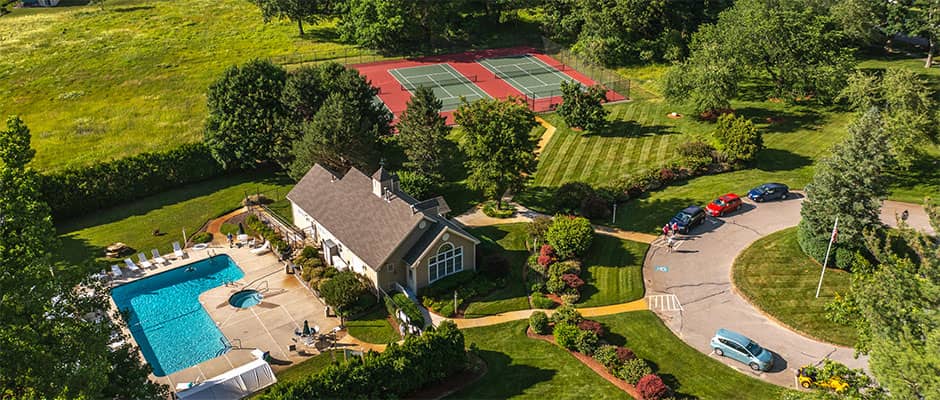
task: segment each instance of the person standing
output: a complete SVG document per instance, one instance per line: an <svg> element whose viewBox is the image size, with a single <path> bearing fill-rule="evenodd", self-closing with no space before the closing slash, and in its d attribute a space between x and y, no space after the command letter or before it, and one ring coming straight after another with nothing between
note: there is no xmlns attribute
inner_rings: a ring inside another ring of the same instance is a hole
<svg viewBox="0 0 940 400"><path fill-rule="evenodd" d="M229 247L232 248L233 246L233 236L231 232L230 231L227 235L227 238L229 243Z"/></svg>
<svg viewBox="0 0 940 400"><path fill-rule="evenodd" d="M679 234L679 227L677 223L678 222L673 222L671 228L673 235L674 236L678 234Z"/></svg>
<svg viewBox="0 0 940 400"><path fill-rule="evenodd" d="M671 236L670 235L670 226L668 223L664 225L662 229L663 235L665 237Z"/></svg>

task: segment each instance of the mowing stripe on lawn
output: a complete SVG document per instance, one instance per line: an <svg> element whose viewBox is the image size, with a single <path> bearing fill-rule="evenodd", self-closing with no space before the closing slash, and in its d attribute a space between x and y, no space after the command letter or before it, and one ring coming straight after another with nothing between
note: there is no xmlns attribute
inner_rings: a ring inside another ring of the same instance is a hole
<svg viewBox="0 0 940 400"><path fill-rule="evenodd" d="M607 138L599 137L594 138L594 144L591 149L589 158L586 163L586 167L580 172L582 172L579 180L593 184L599 183L592 179L600 165L598 161L603 150L608 141Z"/></svg>
<svg viewBox="0 0 940 400"><path fill-rule="evenodd" d="M574 135L568 134L566 137L558 156L550 177L550 182L552 186L556 186L560 185L566 172L566 168L572 160L573 154L576 150L573 147L576 141Z"/></svg>
<svg viewBox="0 0 940 400"><path fill-rule="evenodd" d="M613 162L610 157L615 147L615 142L610 141L604 145L600 155L600 161L596 168L592 170L591 180L595 182L605 182L609 180L606 174Z"/></svg>
<svg viewBox="0 0 940 400"><path fill-rule="evenodd" d="M638 159L638 163L645 165L648 163L650 156L650 151L652 147L652 140L644 140Z"/></svg>
<svg viewBox="0 0 940 400"><path fill-rule="evenodd" d="M566 169L562 179L562 183L573 181L577 175L577 166L582 163L582 159L585 155L586 147L582 138L576 137L573 141L578 144L572 156L568 161L568 166Z"/></svg>
<svg viewBox="0 0 940 400"><path fill-rule="evenodd" d="M572 178L573 181L578 181L585 182L584 178L585 174L589 175L589 169L593 166L592 159L596 158L596 150L597 144L601 141L596 137L591 137L589 138L581 138L584 142L585 154L575 167L574 174Z"/></svg>
<svg viewBox="0 0 940 400"><path fill-rule="evenodd" d="M571 134L560 134L556 133L550 141L556 145L552 148L551 157L545 157L546 167L543 172L540 184L546 186L554 186L557 182L558 178L556 176L559 172L560 167L565 164L566 154L571 142Z"/></svg>

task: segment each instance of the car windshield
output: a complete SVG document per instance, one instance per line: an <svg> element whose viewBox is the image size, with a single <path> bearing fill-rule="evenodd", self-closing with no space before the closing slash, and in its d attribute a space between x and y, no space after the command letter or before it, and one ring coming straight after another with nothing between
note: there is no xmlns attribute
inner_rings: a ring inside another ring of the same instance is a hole
<svg viewBox="0 0 940 400"><path fill-rule="evenodd" d="M721 199L717 199L713 201L713 204L720 206L726 205L725 204Z"/></svg>
<svg viewBox="0 0 940 400"><path fill-rule="evenodd" d="M676 214L678 215L675 217L683 223L688 223L690 219L690 216L687 214L683 213Z"/></svg>
<svg viewBox="0 0 940 400"><path fill-rule="evenodd" d="M758 355L762 352L762 348L755 342L754 341L750 341L746 347L748 351L749 352L753 355L757 356Z"/></svg>

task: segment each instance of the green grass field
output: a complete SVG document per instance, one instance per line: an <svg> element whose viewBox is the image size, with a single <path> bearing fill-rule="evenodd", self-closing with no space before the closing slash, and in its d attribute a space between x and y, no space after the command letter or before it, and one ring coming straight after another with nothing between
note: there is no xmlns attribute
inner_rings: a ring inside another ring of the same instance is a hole
<svg viewBox="0 0 940 400"><path fill-rule="evenodd" d="M526 309L530 307L527 297L527 290L522 279L522 270L528 256L526 248L526 224L521 223L473 228L468 231L478 238L481 242L477 249L477 263L482 262L484 257L491 254L500 254L508 260L510 268L510 272L506 279L507 283L505 288L493 292L486 296L468 304L465 311L465 317L469 318L497 314L502 312Z"/></svg>
<svg viewBox="0 0 940 400"><path fill-rule="evenodd" d="M655 371L680 394L679 398L689 397L703 399L779 399L786 390L782 388L759 380L737 371L688 346L673 334L656 315L648 311L637 311L594 318L609 329L608 339L612 344L625 345L633 350L637 356L650 361Z"/></svg>
<svg viewBox="0 0 940 400"><path fill-rule="evenodd" d="M795 330L827 341L845 346L854 346L857 336L853 327L833 323L825 317L825 306L832 301L837 293L845 293L850 289L851 273L831 268L826 271L820 297L814 298L821 266L802 252L797 241L797 227L777 232L760 239L738 256L733 266L733 277L735 285L744 296L757 307Z"/></svg>
<svg viewBox="0 0 940 400"><path fill-rule="evenodd" d="M592 307L623 303L635 300L643 297L644 289L642 274L642 264L649 246L647 244L623 240L606 235L596 234L590 249L584 261L584 269L581 275L586 284L581 290L581 298L576 307Z"/></svg>
<svg viewBox="0 0 940 400"><path fill-rule="evenodd" d="M336 51L338 55L350 47L333 42L337 35L330 25L307 26L307 37L299 38L295 24L284 21L263 22L257 7L244 0L109 0L102 7L86 6L20 9L0 20L0 96L0 115L20 114L31 129L37 154L33 166L46 170L174 147L181 143L201 140L206 112L206 90L226 67L254 58L287 55L295 52Z"/></svg>
<svg viewBox="0 0 940 400"><path fill-rule="evenodd" d="M356 319L346 321L346 326L349 334L358 339L369 343L382 344L386 344L398 341L402 339L387 320L388 314L384 306L380 305L368 313Z"/></svg>
<svg viewBox="0 0 940 400"><path fill-rule="evenodd" d="M122 242L140 252L149 252L153 247L165 254L170 251L173 240L182 242L182 229L190 236L207 221L238 208L246 192L252 193L260 191L271 197L285 195L294 182L285 176L261 171L226 176L185 186L79 218L56 223L62 244L60 255L63 260L74 264L97 259L103 263L104 248L114 242ZM151 233L158 228L164 235L155 236Z"/></svg>

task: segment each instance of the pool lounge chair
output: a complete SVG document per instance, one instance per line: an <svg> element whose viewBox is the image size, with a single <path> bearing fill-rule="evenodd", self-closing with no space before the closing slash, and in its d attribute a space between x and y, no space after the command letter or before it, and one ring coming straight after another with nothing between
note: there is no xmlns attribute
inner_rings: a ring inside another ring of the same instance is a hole
<svg viewBox="0 0 940 400"><path fill-rule="evenodd" d="M114 264L116 265L111 265L111 272L114 277L121 277L123 274L119 266L119 265Z"/></svg>
<svg viewBox="0 0 940 400"><path fill-rule="evenodd" d="M152 256L152 260L157 263L165 265L168 264L168 261L160 255L159 251L156 249L152 249L151 252Z"/></svg>
<svg viewBox="0 0 940 400"><path fill-rule="evenodd" d="M140 268L129 258L125 258L124 260L125 264L130 271L135 272L139 272Z"/></svg>
<svg viewBox="0 0 940 400"><path fill-rule="evenodd" d="M141 252L141 253L138 254L138 257L141 267L146 268L156 268L156 267L153 263L148 260L147 259L145 254Z"/></svg>
<svg viewBox="0 0 940 400"><path fill-rule="evenodd" d="M185 253L180 246L179 242L173 242L173 247L175 256L178 258L183 258L185 255Z"/></svg>
<svg viewBox="0 0 940 400"><path fill-rule="evenodd" d="M263 245L260 247L255 249L251 249L250 252L256 255L259 255L264 254L270 251L270 242L266 241L265 241Z"/></svg>

